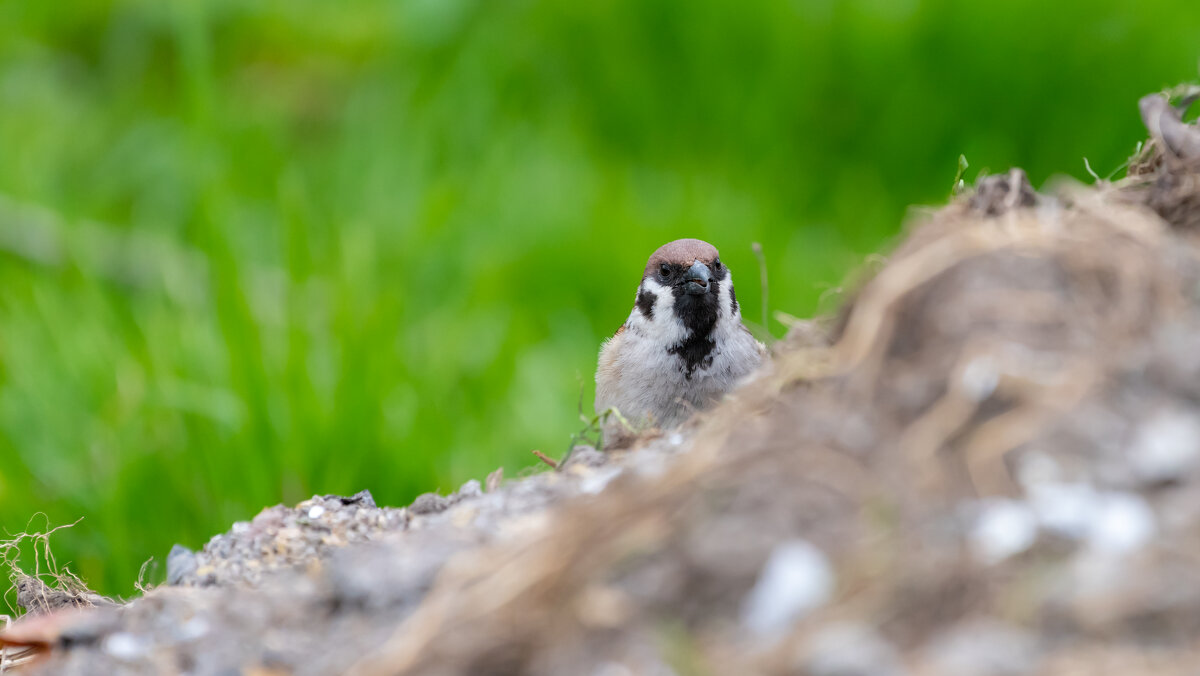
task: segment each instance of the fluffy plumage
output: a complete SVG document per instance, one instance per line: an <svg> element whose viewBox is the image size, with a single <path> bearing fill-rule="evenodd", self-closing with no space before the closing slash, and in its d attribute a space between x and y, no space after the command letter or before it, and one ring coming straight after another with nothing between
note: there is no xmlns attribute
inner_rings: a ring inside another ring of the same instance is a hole
<svg viewBox="0 0 1200 676"><path fill-rule="evenodd" d="M633 310L618 332L602 345L597 369L595 406L598 414L615 407L637 430L653 426L666 430L685 421L694 412L713 404L761 364L765 349L744 327L729 271L720 260L716 247L697 239L681 239L662 246L650 256L637 291ZM630 433L615 416L610 416L602 429L607 447L627 441Z"/></svg>

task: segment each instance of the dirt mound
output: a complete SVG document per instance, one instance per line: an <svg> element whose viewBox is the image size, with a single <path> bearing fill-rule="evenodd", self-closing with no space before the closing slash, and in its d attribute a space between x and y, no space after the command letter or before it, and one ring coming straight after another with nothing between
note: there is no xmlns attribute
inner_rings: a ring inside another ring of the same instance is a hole
<svg viewBox="0 0 1200 676"><path fill-rule="evenodd" d="M426 496L405 510L381 510L366 498L316 498L293 509L276 507L196 552L177 551L173 582L119 608L44 616L53 622L10 631L8 641L44 652L44 673L204 673L503 674L780 673L843 674L1192 673L1200 650L1200 322L1200 209L1193 128L1163 98L1141 104L1152 138L1123 181L1086 188L1067 184L1037 195L1019 170L986 179L949 206L923 216L886 265L858 290L828 334L807 326L782 343L770 367L718 408L675 435L650 439L618 457L583 449L563 469L484 490L472 483L451 497Z"/></svg>

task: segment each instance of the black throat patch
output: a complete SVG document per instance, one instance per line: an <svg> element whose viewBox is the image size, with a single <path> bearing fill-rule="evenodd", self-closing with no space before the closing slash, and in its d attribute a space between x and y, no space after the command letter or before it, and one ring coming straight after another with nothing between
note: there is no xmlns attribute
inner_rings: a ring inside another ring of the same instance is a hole
<svg viewBox="0 0 1200 676"><path fill-rule="evenodd" d="M668 353L679 356L683 362L682 366L686 379L690 380L696 368L706 369L712 365L715 342L711 336L718 318L720 282L716 279L709 281L709 292L699 295L686 294L682 286L673 287L674 302L673 309L675 314L691 332L682 342L668 348Z"/></svg>
<svg viewBox="0 0 1200 676"><path fill-rule="evenodd" d="M656 298L650 291L644 289L639 292L636 301L636 307L648 321L653 319L653 309Z"/></svg>

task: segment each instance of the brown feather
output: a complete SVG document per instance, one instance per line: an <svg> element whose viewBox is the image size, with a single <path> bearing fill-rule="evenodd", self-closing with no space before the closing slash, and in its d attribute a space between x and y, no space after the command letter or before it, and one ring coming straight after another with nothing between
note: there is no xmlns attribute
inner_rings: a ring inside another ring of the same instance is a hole
<svg viewBox="0 0 1200 676"><path fill-rule="evenodd" d="M690 266L694 261L699 260L706 264L711 264L719 255L718 250L709 243L696 239L680 239L668 243L662 246L651 255L644 270L643 278L653 275L662 263Z"/></svg>

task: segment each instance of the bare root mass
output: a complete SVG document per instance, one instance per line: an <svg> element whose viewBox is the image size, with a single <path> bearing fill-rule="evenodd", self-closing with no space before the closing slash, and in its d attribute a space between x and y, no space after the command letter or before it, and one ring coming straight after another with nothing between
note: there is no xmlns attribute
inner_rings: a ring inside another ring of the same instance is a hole
<svg viewBox="0 0 1200 676"><path fill-rule="evenodd" d="M1200 135L1164 97L1147 97L1141 109L1151 136L1121 181L1035 192L1019 170L988 178L942 209L922 215L888 262L851 297L836 320L798 326L758 377L678 433L645 438L632 450L606 455L582 447L554 470L513 482L469 483L452 496L427 495L403 509L378 509L368 495L315 498L293 508L273 507L195 552L178 547L168 562L169 583L123 605L65 612L37 602L47 590L21 592L20 604L41 616L17 621L0 639L42 657L29 668L43 673L528 674L848 674L1193 673L1200 652L1200 337ZM65 588L66 598L90 598L82 588Z"/></svg>

